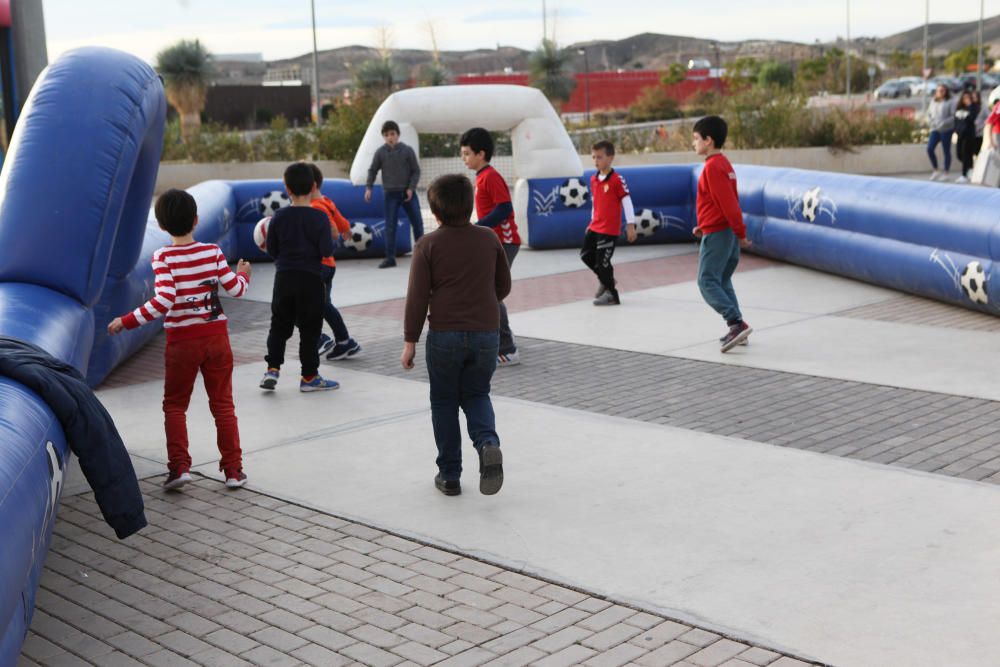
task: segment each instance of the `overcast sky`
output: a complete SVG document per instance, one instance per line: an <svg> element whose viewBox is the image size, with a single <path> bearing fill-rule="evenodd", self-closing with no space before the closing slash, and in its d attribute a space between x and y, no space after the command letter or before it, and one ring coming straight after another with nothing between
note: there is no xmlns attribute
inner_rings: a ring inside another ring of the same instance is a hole
<svg viewBox="0 0 1000 667"><path fill-rule="evenodd" d="M310 0L115 0L43 0L50 61L66 50L83 45L103 45L118 48L152 61L157 51L181 38L201 39L213 53L260 52L269 60L299 55L311 50ZM808 42L833 39L846 33L848 0L628 0L616 3L603 0L579 0L573 3L548 0L549 26L559 43L622 38L646 31L732 41L750 38L782 39ZM498 44L532 48L542 39L541 0L507 0L497 9L463 0L371 0L367 1L316 0L318 45L321 50L353 44L373 45L378 26L389 26L394 48L430 48L428 22L434 25L440 50L492 48ZM885 36L924 24L924 0L852 0L851 5L851 36ZM979 15L980 0L930 0L930 22L954 23L975 20ZM987 17L1000 13L1000 0L985 0Z"/></svg>

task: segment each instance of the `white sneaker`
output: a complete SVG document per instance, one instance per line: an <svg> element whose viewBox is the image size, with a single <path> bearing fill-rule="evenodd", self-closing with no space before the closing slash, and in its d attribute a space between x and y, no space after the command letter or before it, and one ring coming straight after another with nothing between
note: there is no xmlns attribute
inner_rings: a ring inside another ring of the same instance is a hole
<svg viewBox="0 0 1000 667"><path fill-rule="evenodd" d="M931 176L930 174L929 180L933 181L937 181L941 179L941 174L942 173L937 170L933 170Z"/></svg>
<svg viewBox="0 0 1000 667"><path fill-rule="evenodd" d="M955 179L955 183L958 184L962 184L969 183L969 179L967 177L963 176L959 176L959 177Z"/></svg>
<svg viewBox="0 0 1000 667"><path fill-rule="evenodd" d="M497 360L498 367L512 366L520 364L519 351L515 351L507 354L499 354Z"/></svg>
<svg viewBox="0 0 1000 667"><path fill-rule="evenodd" d="M163 490L170 491L179 489L192 481L191 475L187 472L183 472L178 475L169 472L168 477L162 485Z"/></svg>

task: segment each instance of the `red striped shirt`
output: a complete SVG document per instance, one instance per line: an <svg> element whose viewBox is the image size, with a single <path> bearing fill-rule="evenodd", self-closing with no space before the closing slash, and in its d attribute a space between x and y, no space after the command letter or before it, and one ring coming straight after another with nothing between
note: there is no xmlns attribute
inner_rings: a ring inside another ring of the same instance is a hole
<svg viewBox="0 0 1000 667"><path fill-rule="evenodd" d="M219 297L220 287L233 297L243 296L248 289L249 279L246 274L232 272L220 248L213 244L196 242L181 246L168 246L153 252L152 263L155 280L153 298L121 318L126 329L135 328L163 316L168 342L226 333L226 319Z"/></svg>

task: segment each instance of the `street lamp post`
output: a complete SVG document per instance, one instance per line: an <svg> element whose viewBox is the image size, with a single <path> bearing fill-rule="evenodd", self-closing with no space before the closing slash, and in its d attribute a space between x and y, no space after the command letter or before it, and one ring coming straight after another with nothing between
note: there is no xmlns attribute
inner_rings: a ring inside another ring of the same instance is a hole
<svg viewBox="0 0 1000 667"><path fill-rule="evenodd" d="M315 6L315 0L311 0L312 35L313 43L313 69L312 78L314 98L313 107L313 119L315 124L319 125L321 121L320 96L318 66L318 58L316 29Z"/></svg>
<svg viewBox="0 0 1000 667"><path fill-rule="evenodd" d="M590 119L590 108L589 85L589 60L586 48L579 48L576 53L583 55L585 63L584 92L585 96L585 120L589 125Z"/></svg>
<svg viewBox="0 0 1000 667"><path fill-rule="evenodd" d="M983 32L984 26L984 0L980 1L980 14L978 28L978 48L977 71L977 90L982 92L982 84L984 61Z"/></svg>
<svg viewBox="0 0 1000 667"><path fill-rule="evenodd" d="M929 4L930 0L926 0L925 5L925 21L923 37L923 67L922 71L923 81L921 96L921 100L922 114L926 114L927 108L927 81L929 73L928 68L928 39L929 17Z"/></svg>
<svg viewBox="0 0 1000 667"><path fill-rule="evenodd" d="M847 20L846 29L846 47L845 51L846 63L846 94L848 102L850 104L851 92L851 60L850 15L850 0L846 0L846 16Z"/></svg>

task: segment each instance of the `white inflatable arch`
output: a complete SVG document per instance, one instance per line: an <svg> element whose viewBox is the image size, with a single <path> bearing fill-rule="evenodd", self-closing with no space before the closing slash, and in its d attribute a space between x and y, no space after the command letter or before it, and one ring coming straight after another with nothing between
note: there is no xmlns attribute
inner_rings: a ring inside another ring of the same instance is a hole
<svg viewBox="0 0 1000 667"><path fill-rule="evenodd" d="M386 120L394 120L399 124L402 140L419 152L418 132L458 134L472 127L481 127L493 131L511 131L515 175L520 179L581 176L583 171L581 160L554 108L538 89L514 85L464 85L414 88L394 93L384 101L375 114L353 161L349 177L354 185L363 185L375 151L384 143L379 129Z"/></svg>

